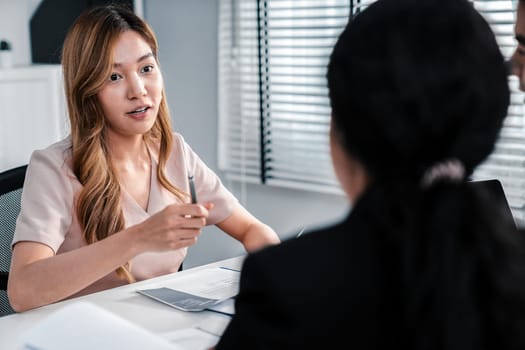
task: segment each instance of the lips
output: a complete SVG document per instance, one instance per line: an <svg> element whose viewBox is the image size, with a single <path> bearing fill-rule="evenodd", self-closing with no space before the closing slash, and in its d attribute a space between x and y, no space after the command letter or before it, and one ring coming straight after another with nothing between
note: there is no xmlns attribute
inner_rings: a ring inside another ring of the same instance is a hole
<svg viewBox="0 0 525 350"><path fill-rule="evenodd" d="M129 112L127 112L127 114L132 115L134 115L146 112L150 107L148 106L143 106Z"/></svg>

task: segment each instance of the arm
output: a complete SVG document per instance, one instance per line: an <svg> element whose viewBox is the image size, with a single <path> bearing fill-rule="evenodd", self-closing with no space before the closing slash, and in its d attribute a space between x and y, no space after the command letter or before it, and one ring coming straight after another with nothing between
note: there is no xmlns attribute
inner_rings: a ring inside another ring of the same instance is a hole
<svg viewBox="0 0 525 350"><path fill-rule="evenodd" d="M131 258L136 254L131 244L125 243L129 234L125 232L121 232L96 243L63 254L55 255L50 247L42 243L26 241L19 242L14 247L8 286L9 299L13 309L19 312L58 301L67 297L79 291L100 278L111 272Z"/></svg>
<svg viewBox="0 0 525 350"><path fill-rule="evenodd" d="M198 235L205 224L208 211L203 205L170 205L160 212L141 223L114 234L103 240L66 253L55 255L54 251L45 244L27 241L20 241L14 247L8 286L8 293L10 302L14 310L23 311L64 299L83 289L102 277L114 272L117 267L122 265L138 254L148 251L163 251L183 248L194 244Z"/></svg>
<svg viewBox="0 0 525 350"><path fill-rule="evenodd" d="M219 228L243 244L244 248L249 252L256 250L268 245L281 243L278 235L269 226L264 224L248 212L245 208L240 205L237 205L230 216L221 222L217 224Z"/></svg>
<svg viewBox="0 0 525 350"><path fill-rule="evenodd" d="M179 163L186 164L186 168L189 169L194 176L194 183L196 187L198 199L203 203L212 203L215 209L210 212L209 223L214 224L226 233L243 244L244 248L249 252L256 250L270 244L276 244L280 242L278 235L269 227L250 214L237 200L234 196L222 183L218 176L210 169L206 165L184 140L180 134L176 134L176 139L181 145L177 148L184 151L185 155L180 155ZM189 188L187 192L191 192Z"/></svg>

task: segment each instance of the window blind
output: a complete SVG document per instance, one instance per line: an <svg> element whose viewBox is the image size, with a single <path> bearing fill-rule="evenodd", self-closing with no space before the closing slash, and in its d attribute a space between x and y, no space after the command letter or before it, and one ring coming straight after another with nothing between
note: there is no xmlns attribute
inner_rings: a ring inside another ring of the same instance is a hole
<svg viewBox="0 0 525 350"><path fill-rule="evenodd" d="M496 178L501 181L515 219L520 226L525 222L525 131L523 102L525 95L519 91L519 85L517 77L509 76L509 85L511 92L511 102L504 124L494 151L488 159L476 169L473 175L473 179L483 179ZM475 0L474 5L492 27L502 52L506 59L510 59L517 44L514 37L515 14L517 2L508 0Z"/></svg>
<svg viewBox="0 0 525 350"><path fill-rule="evenodd" d="M219 27L218 34L219 50L218 59L219 63L218 70L218 105L219 115L218 156L219 168L225 171L226 177L230 179L251 182L259 182L261 177L260 117L259 78L259 55L257 1L219 0Z"/></svg>
<svg viewBox="0 0 525 350"><path fill-rule="evenodd" d="M485 162L476 169L473 174L473 180L499 179L501 182L518 225L525 226L525 149L524 94L519 89L519 83L517 77L509 75L509 85L511 92L511 101L505 121L494 151ZM517 1L507 0L471 0L472 4L488 22L494 33L503 55L507 60L511 58L517 44L514 38L514 30ZM363 1L354 8L358 12L376 0Z"/></svg>
<svg viewBox="0 0 525 350"><path fill-rule="evenodd" d="M330 192L340 192L331 167L328 142L329 105L325 77L329 54L338 35L348 20L349 13L357 14L376 0L219 0L219 165L229 179ZM501 181L517 221L525 221L525 131L523 103L525 95L518 90L518 83L516 77L508 77L512 95L508 115L493 154L473 174L474 179L496 178ZM516 0L472 0L473 5L489 22L506 59L510 58L515 47L514 30Z"/></svg>
<svg viewBox="0 0 525 350"><path fill-rule="evenodd" d="M331 166L328 138L330 109L326 84L326 69L330 53L335 41L347 22L350 10L350 0L221 0L219 7L219 125L219 166L229 178L260 182L266 184L329 192L341 192Z"/></svg>

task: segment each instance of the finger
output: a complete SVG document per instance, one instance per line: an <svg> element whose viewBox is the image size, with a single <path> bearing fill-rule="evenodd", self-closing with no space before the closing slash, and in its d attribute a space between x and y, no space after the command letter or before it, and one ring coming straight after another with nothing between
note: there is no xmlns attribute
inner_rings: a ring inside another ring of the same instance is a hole
<svg viewBox="0 0 525 350"><path fill-rule="evenodd" d="M205 226L206 226L206 218L202 217L197 217L188 215L184 217L185 220L183 221L179 227L179 228L184 229L200 229Z"/></svg>
<svg viewBox="0 0 525 350"><path fill-rule="evenodd" d="M176 210L177 214L181 216L186 218L197 217L201 217L205 218L208 217L209 213L207 208L202 205L198 204L191 204L189 205L183 205L181 206Z"/></svg>
<svg viewBox="0 0 525 350"><path fill-rule="evenodd" d="M195 237L187 237L181 238L181 241L184 241L185 243L189 243L191 244L197 242L198 238L198 236L193 236Z"/></svg>
<svg viewBox="0 0 525 350"><path fill-rule="evenodd" d="M196 238L200 235L201 231L200 229L183 229L179 231L178 236L175 240L191 240Z"/></svg>
<svg viewBox="0 0 525 350"><path fill-rule="evenodd" d="M172 229L177 230L202 230L206 225L206 219L204 218L191 217L189 218L180 219L178 223L173 226L172 225Z"/></svg>
<svg viewBox="0 0 525 350"><path fill-rule="evenodd" d="M197 236L193 236L195 237L190 237L180 238L175 241L170 242L168 245L171 249L178 249L186 247L193 245L197 242L198 238Z"/></svg>

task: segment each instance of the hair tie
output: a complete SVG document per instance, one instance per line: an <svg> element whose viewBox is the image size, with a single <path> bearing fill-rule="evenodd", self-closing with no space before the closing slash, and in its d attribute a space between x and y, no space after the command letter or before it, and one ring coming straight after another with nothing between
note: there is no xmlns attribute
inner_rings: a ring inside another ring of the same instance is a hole
<svg viewBox="0 0 525 350"><path fill-rule="evenodd" d="M432 186L436 181L440 180L444 180L455 183L460 182L465 178L465 168L461 161L457 159L450 159L448 160L442 161L435 164L433 166L426 170L422 177L421 184L423 188L428 188Z"/></svg>

